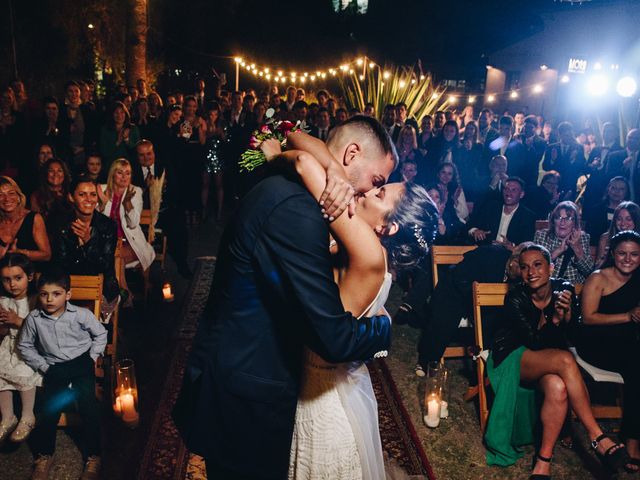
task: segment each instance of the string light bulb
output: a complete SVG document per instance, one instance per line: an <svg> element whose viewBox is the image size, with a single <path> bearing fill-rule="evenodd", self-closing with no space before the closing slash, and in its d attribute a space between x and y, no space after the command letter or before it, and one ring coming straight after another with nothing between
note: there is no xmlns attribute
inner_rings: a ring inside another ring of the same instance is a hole
<svg viewBox="0 0 640 480"><path fill-rule="evenodd" d="M518 97L519 96L517 91L511 91L510 94L510 98L513 99L517 99Z"/></svg>
<svg viewBox="0 0 640 480"><path fill-rule="evenodd" d="M458 103L457 102L457 97L453 95L450 95L448 98L448 102L452 104Z"/></svg>
<svg viewBox="0 0 640 480"><path fill-rule="evenodd" d="M374 62L370 62L369 64L369 68L372 69L376 66L375 65Z"/></svg>
<svg viewBox="0 0 640 480"><path fill-rule="evenodd" d="M543 88L541 84L537 84L533 86L533 93L538 94L542 92L543 90Z"/></svg>
<svg viewBox="0 0 640 480"><path fill-rule="evenodd" d="M311 75L310 77L311 81L315 81L316 77L315 75Z"/></svg>
<svg viewBox="0 0 640 480"><path fill-rule="evenodd" d="M436 92L434 92L431 97L431 98L435 100L436 99L438 99L440 95Z"/></svg>
<svg viewBox="0 0 640 480"><path fill-rule="evenodd" d="M474 96L469 96L468 101L469 104L474 104L476 101L476 97Z"/></svg>
<svg viewBox="0 0 640 480"><path fill-rule="evenodd" d="M362 66L364 62L365 61L361 58L358 58L356 63L357 63L358 66Z"/></svg>
<svg viewBox="0 0 640 480"><path fill-rule="evenodd" d="M426 77L424 75L420 75L420 80L423 81L424 81Z"/></svg>
<svg viewBox="0 0 640 480"><path fill-rule="evenodd" d="M365 78L364 75L360 74L362 75L359 75L359 79L360 81L364 81Z"/></svg>
<svg viewBox="0 0 640 480"><path fill-rule="evenodd" d="M383 78L386 79L388 79L391 75L392 74L388 71L385 71L383 74Z"/></svg>
<svg viewBox="0 0 640 480"><path fill-rule="evenodd" d="M495 95L491 94L492 95L488 95L487 100L488 103L493 103L495 100Z"/></svg>
<svg viewBox="0 0 640 480"><path fill-rule="evenodd" d="M235 57L234 59L235 63L239 64L242 63L242 58L240 57Z"/></svg>
<svg viewBox="0 0 640 480"><path fill-rule="evenodd" d="M404 88L406 86L406 82L401 80L399 83L399 87L402 88Z"/></svg>

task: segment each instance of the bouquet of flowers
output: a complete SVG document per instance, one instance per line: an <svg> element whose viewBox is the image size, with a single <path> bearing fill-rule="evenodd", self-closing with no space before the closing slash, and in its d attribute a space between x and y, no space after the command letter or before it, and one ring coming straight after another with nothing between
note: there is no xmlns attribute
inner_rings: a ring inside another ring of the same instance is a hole
<svg viewBox="0 0 640 480"><path fill-rule="evenodd" d="M240 171L245 170L249 172L266 162L266 158L263 152L259 148L262 142L269 139L274 138L279 140L283 149L286 145L286 140L288 135L296 131L300 130L300 123L295 124L287 120L279 121L274 121L270 120L268 123L262 126L252 134L249 144L249 149L242 154L239 161Z"/></svg>

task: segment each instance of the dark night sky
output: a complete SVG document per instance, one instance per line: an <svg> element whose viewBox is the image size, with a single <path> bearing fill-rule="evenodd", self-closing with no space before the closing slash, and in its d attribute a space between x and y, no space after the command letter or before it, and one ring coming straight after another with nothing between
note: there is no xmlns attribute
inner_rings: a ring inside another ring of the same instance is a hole
<svg viewBox="0 0 640 480"><path fill-rule="evenodd" d="M352 59L355 53L365 53L383 63L410 64L420 57L427 66L440 70L453 66L483 64L482 55L543 29L540 13L563 9L591 8L588 2L581 6L545 0L520 1L516 0L456 0L442 1L420 0L370 0L368 14L357 18L334 14L329 0L233 0L229 1L191 0L191 8L185 9L183 1L171 1L165 5L163 25L158 24L158 32L164 32L166 53L195 64L209 59L195 52L225 55L235 53L279 63L285 68L288 59L291 66L316 67L313 60L340 61L342 56ZM616 0L593 0L593 4L616 3Z"/></svg>

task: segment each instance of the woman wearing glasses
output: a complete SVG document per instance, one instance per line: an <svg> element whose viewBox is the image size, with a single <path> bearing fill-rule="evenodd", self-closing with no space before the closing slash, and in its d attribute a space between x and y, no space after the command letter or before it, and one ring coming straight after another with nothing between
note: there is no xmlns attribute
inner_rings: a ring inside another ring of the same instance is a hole
<svg viewBox="0 0 640 480"><path fill-rule="evenodd" d="M590 252L590 236L580 228L580 216L576 205L568 200L558 204L551 213L549 217L549 230L540 230L535 233L534 242L547 248L551 253L551 259L555 266L555 277L569 280L572 284L583 283L594 267L594 262Z"/></svg>

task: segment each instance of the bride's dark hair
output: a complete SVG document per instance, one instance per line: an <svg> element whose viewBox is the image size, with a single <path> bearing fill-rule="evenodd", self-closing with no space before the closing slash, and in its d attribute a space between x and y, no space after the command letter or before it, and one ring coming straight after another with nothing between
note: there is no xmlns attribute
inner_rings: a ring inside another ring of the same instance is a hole
<svg viewBox="0 0 640 480"><path fill-rule="evenodd" d="M391 266L396 270L409 269L415 267L429 252L437 231L438 221L438 210L426 191L422 186L411 183L405 183L405 192L389 215L386 220L389 224L395 223L399 226L396 235L382 236L381 241L387 250Z"/></svg>

